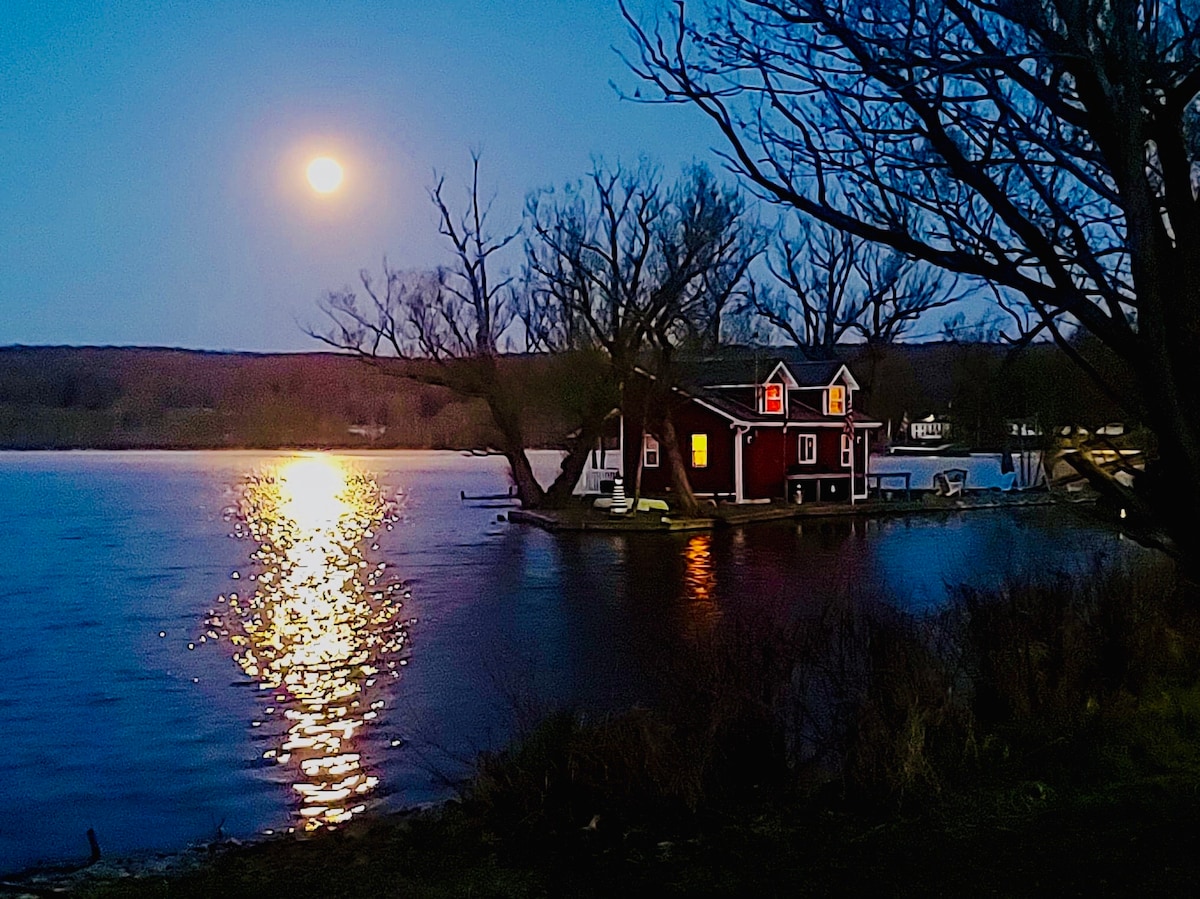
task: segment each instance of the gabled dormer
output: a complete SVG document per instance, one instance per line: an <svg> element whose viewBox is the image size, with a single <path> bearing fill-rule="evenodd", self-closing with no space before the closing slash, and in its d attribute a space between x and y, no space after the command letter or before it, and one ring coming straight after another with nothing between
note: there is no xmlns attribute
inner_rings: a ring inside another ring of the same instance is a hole
<svg viewBox="0 0 1200 899"><path fill-rule="evenodd" d="M788 410L788 393L800 385L781 361L771 371L763 381L756 386L756 412L767 415L786 417Z"/></svg>
<svg viewBox="0 0 1200 899"><path fill-rule="evenodd" d="M849 414L853 408L855 391L860 387L845 364L837 362L811 362L791 365L791 371L798 383L795 399L826 416L841 418Z"/></svg>
<svg viewBox="0 0 1200 899"><path fill-rule="evenodd" d="M859 385L844 364L839 366L832 378L823 388L823 411L826 415L838 417L849 415L853 408L853 396Z"/></svg>

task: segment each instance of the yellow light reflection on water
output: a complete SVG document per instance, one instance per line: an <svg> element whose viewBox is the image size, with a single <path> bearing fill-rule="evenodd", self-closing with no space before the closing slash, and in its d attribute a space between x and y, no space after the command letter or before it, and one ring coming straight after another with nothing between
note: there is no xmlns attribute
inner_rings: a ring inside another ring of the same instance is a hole
<svg viewBox="0 0 1200 899"><path fill-rule="evenodd" d="M715 597L716 583L716 574L712 556L712 538L710 534L698 534L689 538L684 548L683 594L689 608L689 630L694 637L708 631L716 623L720 616Z"/></svg>
<svg viewBox="0 0 1200 899"><path fill-rule="evenodd" d="M251 597L230 594L229 607L241 632L232 636L237 664L268 693L267 715L281 715L286 724L277 744L262 755L289 767L300 803L300 826L309 830L340 824L364 809L363 799L376 788L379 779L366 770L356 745L358 732L385 704L375 697L384 678L395 675L406 634L399 616L401 582L383 583L385 566L367 564L362 547L390 515L375 479L325 455L295 457L246 481L238 512L257 548L253 554L257 587Z"/></svg>

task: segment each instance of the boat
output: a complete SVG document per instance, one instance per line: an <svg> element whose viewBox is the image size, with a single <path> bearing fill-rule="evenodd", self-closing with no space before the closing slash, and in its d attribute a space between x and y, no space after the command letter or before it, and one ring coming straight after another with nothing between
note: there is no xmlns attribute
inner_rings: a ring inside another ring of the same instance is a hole
<svg viewBox="0 0 1200 899"><path fill-rule="evenodd" d="M889 455L934 456L962 457L970 455L970 449L962 444L947 443L913 443L909 444L893 444L887 449Z"/></svg>

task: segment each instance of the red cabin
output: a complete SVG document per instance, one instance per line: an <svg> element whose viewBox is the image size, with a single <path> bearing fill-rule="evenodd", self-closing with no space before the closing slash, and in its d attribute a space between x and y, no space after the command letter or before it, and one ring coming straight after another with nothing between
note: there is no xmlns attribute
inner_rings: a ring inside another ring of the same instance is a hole
<svg viewBox="0 0 1200 899"><path fill-rule="evenodd" d="M854 411L854 397L859 387L845 363L793 361L787 349L774 356L763 352L731 358L714 357L677 365L673 392L679 401L671 415L691 485L697 495L740 502L776 499L792 501L850 501L867 497L871 432L882 426ZM622 420L623 470L628 487L632 488L640 464L642 494L665 493L670 489L670 477L658 427L651 419L641 421L627 413ZM634 386L626 394L626 410L645 408Z"/></svg>

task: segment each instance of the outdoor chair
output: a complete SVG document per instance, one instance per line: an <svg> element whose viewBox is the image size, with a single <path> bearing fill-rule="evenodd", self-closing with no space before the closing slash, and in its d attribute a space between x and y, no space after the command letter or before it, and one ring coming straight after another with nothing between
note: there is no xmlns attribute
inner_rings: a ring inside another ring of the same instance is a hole
<svg viewBox="0 0 1200 899"><path fill-rule="evenodd" d="M952 468L934 474L934 490L937 495L949 497L963 494L965 490L968 470L960 468Z"/></svg>

